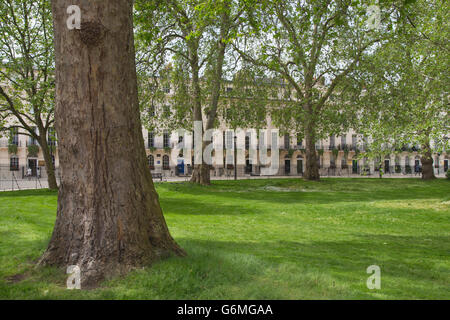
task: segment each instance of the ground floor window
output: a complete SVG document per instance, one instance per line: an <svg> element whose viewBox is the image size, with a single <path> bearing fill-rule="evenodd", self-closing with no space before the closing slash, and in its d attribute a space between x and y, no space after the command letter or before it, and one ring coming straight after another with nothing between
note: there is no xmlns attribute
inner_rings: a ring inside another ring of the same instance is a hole
<svg viewBox="0 0 450 320"><path fill-rule="evenodd" d="M170 168L169 161L169 157L168 155L164 155L163 158L163 170L169 170Z"/></svg>
<svg viewBox="0 0 450 320"><path fill-rule="evenodd" d="M19 158L17 157L11 157L10 160L10 171L19 171Z"/></svg>
<svg viewBox="0 0 450 320"><path fill-rule="evenodd" d="M148 158L148 163L150 170L154 170L154 157L153 155L149 155Z"/></svg>

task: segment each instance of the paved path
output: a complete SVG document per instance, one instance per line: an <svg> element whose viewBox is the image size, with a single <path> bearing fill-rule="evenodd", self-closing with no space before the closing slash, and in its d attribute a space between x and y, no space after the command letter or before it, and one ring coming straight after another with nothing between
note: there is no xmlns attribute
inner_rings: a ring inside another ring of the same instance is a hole
<svg viewBox="0 0 450 320"><path fill-rule="evenodd" d="M31 178L30 180L26 179L8 180L0 180L0 191L24 190L37 189L41 189L48 188L48 184L46 179L35 179ZM299 176L246 176L244 177L238 177L238 180L261 179L295 179L302 178ZM379 179L378 175L365 176L355 175L350 176L321 176L324 178L349 178L372 179ZM190 180L190 177L163 177L162 182L186 182ZM384 178L420 178L420 175L388 175L390 174L384 176ZM234 176L225 177L211 177L211 180L234 180ZM436 177L442 178L446 177L442 173ZM158 183L161 182L160 179L154 179L154 182Z"/></svg>

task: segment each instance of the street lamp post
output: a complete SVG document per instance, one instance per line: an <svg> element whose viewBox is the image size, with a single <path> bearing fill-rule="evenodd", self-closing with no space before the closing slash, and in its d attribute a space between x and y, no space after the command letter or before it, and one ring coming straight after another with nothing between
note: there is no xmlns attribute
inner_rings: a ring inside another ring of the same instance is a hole
<svg viewBox="0 0 450 320"><path fill-rule="evenodd" d="M234 180L237 180L237 147L236 143L237 137L235 134L234 139Z"/></svg>

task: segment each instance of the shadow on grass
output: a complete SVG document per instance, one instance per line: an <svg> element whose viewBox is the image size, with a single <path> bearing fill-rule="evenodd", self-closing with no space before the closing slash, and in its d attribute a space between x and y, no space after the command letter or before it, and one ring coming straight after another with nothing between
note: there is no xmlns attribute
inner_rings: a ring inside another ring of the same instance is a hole
<svg viewBox="0 0 450 320"><path fill-rule="evenodd" d="M448 288L449 282L449 264L445 263L449 248L450 238L443 236L424 237L381 235L368 235L355 235L354 240L342 241L314 241L306 243L284 240L261 242L202 240L187 238L175 239L188 251L188 257L164 260L144 269L133 271L128 276L107 281L99 289L75 293L64 290L52 292L45 298L149 299L346 299L369 299L377 298L373 291L368 290L365 284L368 276L366 272L367 267L374 264L381 266L382 274L383 297L388 299L409 298L449 298ZM42 282L36 285L40 287L52 280L60 285L64 276L45 269L41 272L49 277L48 279L36 273L33 279L7 285L3 290L10 291L17 291L35 281ZM29 298L40 298L39 293L35 292L37 296Z"/></svg>
<svg viewBox="0 0 450 320"><path fill-rule="evenodd" d="M448 268L441 270L436 266L448 250L449 237L431 237L429 244L424 244L423 238L382 235L363 235L351 241L321 242L300 243L291 241L245 242L202 240L184 238L176 239L188 252L188 258L174 258L160 262L145 270L135 272L123 279L116 279L104 285L128 290L129 297L139 298L184 299L341 299L372 299L377 297L366 286L367 275L366 270L368 266L375 264L381 266L383 281L383 293L385 298L447 298Z"/></svg>
<svg viewBox="0 0 450 320"><path fill-rule="evenodd" d="M272 180L241 180L238 185L232 181L214 181L211 186L199 186L188 183L172 183L162 184L157 187L163 191L179 192L186 195L209 198L230 198L238 202L239 200L269 202L284 204L302 203L307 204L324 204L346 202L380 201L387 200L416 200L443 197L448 197L447 189L449 185L448 181L440 180L429 182L419 180L410 182L411 179L384 179L380 181L375 179L328 179L318 182L308 182L298 179L274 179ZM168 199L163 192L161 198L164 201ZM196 198L191 196L190 201ZM271 191L266 188L273 188Z"/></svg>

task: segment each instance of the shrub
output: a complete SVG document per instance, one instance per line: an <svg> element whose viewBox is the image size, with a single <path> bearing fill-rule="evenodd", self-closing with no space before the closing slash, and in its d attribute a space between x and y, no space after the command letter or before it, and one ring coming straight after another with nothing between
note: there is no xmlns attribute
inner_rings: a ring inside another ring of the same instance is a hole
<svg viewBox="0 0 450 320"><path fill-rule="evenodd" d="M337 149L332 149L332 153L336 159L338 156L339 150Z"/></svg>
<svg viewBox="0 0 450 320"><path fill-rule="evenodd" d="M32 157L36 157L38 154L39 150L39 146L35 145L29 145L27 149L28 149L28 155Z"/></svg>
<svg viewBox="0 0 450 320"><path fill-rule="evenodd" d="M18 148L19 147L15 144L9 144L8 146L8 150L9 154L17 154Z"/></svg>
<svg viewBox="0 0 450 320"><path fill-rule="evenodd" d="M450 170L447 170L446 175L447 179L449 179L450 181Z"/></svg>

